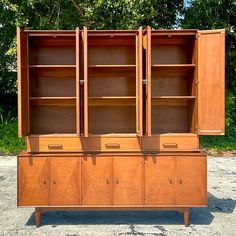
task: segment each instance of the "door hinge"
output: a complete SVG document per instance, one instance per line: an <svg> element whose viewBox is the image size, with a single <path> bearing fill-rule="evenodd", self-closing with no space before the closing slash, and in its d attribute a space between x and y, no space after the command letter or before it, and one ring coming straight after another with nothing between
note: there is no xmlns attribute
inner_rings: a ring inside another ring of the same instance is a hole
<svg viewBox="0 0 236 236"><path fill-rule="evenodd" d="M198 124L196 124L195 127L196 131L200 131L198 130L200 129Z"/></svg>
<svg viewBox="0 0 236 236"><path fill-rule="evenodd" d="M147 84L147 80L143 79L142 82L142 84L146 85Z"/></svg>
<svg viewBox="0 0 236 236"><path fill-rule="evenodd" d="M80 85L83 85L84 84L84 80L80 80Z"/></svg>
<svg viewBox="0 0 236 236"><path fill-rule="evenodd" d="M197 80L195 80L195 85L198 85L200 82Z"/></svg>

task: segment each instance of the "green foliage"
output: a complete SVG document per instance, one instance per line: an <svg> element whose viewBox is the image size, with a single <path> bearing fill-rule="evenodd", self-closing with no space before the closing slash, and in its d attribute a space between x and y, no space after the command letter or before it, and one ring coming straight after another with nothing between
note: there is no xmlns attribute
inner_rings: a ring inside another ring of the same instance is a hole
<svg viewBox="0 0 236 236"><path fill-rule="evenodd" d="M13 123L4 124L0 124L0 152L8 154L15 154L23 150L24 148L24 139L20 138L18 138L17 133L17 122L11 122Z"/></svg>
<svg viewBox="0 0 236 236"><path fill-rule="evenodd" d="M22 148L23 141L17 138L15 121L17 113L16 78L16 25L26 29L73 29L80 27L86 26L90 29L135 29L149 25L156 29L181 27L186 28L209 29L222 28L226 28L226 132L226 136L218 137L202 137L202 144L206 147L211 147L215 149L235 149L233 140L236 139L236 23L236 0L230 0L226 1L220 0L191 0L187 1L181 0L175 0L171 1L163 0L121 0L117 1L107 0L0 0L0 119L0 150L6 152L16 152Z"/></svg>
<svg viewBox="0 0 236 236"><path fill-rule="evenodd" d="M227 1L221 0L216 1L214 0L195 0L189 2L183 12L184 17L182 20L182 24L183 28L211 29L224 28L226 29L226 53L225 57L226 61L226 101L225 99L226 107L226 117L225 121L226 129L226 135L221 137L222 136L216 136L202 137L201 142L203 146L217 150L229 150L236 149L236 80L236 0L231 0Z"/></svg>

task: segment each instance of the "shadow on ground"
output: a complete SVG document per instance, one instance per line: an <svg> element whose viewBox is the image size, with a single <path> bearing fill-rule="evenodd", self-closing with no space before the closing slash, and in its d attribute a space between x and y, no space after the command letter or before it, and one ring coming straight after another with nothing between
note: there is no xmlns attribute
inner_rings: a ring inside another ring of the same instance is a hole
<svg viewBox="0 0 236 236"><path fill-rule="evenodd" d="M41 225L51 225L55 227L58 225L71 225L102 224L131 224L129 225L138 224L159 224L164 225L183 224L183 219L182 214L174 211L89 211L67 212L59 211L57 212L48 212L44 214L41 219ZM234 209L236 204L236 200L230 199L219 199L210 193L208 193L208 207L204 208L190 208L190 224L201 225L209 225L213 221L214 217L211 213L217 212L228 213L232 213ZM34 225L34 212L25 225Z"/></svg>

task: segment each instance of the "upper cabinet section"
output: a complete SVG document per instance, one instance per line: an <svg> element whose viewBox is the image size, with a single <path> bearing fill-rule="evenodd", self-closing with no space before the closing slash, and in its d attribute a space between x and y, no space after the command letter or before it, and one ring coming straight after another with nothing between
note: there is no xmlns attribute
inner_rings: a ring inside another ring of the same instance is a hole
<svg viewBox="0 0 236 236"><path fill-rule="evenodd" d="M195 84L196 76L196 64L197 58L196 51L196 30L152 30L148 27L145 35L144 46L146 49L146 78L147 82L146 91L146 134L149 136L170 133L195 133L196 92Z"/></svg>
<svg viewBox="0 0 236 236"><path fill-rule="evenodd" d="M89 31L85 27L82 33L84 58L84 137L96 135L96 136L105 135L142 135L142 30L134 31Z"/></svg>
<svg viewBox="0 0 236 236"><path fill-rule="evenodd" d="M153 30L149 27L137 30L88 30L85 26L84 29L54 31L46 30L23 30L17 27L18 102L18 136L39 135L66 135L90 137L95 136L118 136L125 137L171 135L171 134L218 135L224 134L224 44L225 30L209 30L205 31L193 30Z"/></svg>
<svg viewBox="0 0 236 236"><path fill-rule="evenodd" d="M144 46L146 53L146 78L147 82L146 91L146 130L145 134L149 136L156 135L174 133L193 133L207 135L217 135L224 134L224 36L224 30L211 30L207 31L187 30L152 30L148 27L144 35Z"/></svg>
<svg viewBox="0 0 236 236"><path fill-rule="evenodd" d="M79 55L77 57L76 52L79 54L79 34L74 31L24 31L18 28L17 31L18 55L18 71L19 123L19 136L31 135L80 134L79 108L79 91L76 87L76 81L79 81Z"/></svg>

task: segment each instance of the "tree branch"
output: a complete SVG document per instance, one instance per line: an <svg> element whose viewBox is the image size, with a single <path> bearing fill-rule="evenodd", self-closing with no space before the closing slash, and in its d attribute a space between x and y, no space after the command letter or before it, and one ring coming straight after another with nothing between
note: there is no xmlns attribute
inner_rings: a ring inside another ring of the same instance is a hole
<svg viewBox="0 0 236 236"><path fill-rule="evenodd" d="M74 6L83 17L84 15L84 9L78 4L77 4L75 0L71 0L71 2L72 2Z"/></svg>

